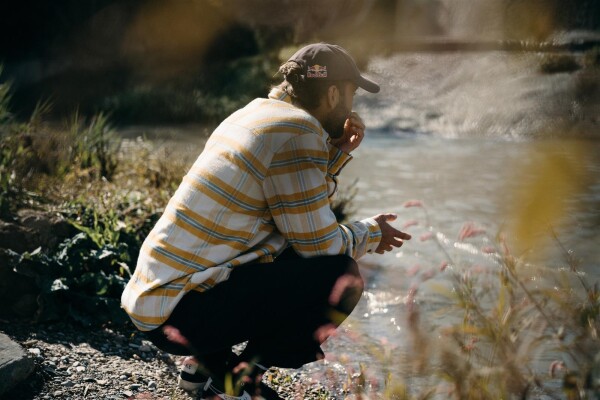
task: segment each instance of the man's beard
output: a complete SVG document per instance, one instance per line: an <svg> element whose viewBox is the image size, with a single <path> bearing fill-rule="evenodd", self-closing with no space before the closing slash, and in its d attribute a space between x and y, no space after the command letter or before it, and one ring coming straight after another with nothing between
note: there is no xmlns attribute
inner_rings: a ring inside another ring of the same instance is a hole
<svg viewBox="0 0 600 400"><path fill-rule="evenodd" d="M328 114L322 124L323 127L332 139L336 139L342 137L344 133L344 128L345 122L351 112L343 104L343 99L340 99L340 101L336 107Z"/></svg>

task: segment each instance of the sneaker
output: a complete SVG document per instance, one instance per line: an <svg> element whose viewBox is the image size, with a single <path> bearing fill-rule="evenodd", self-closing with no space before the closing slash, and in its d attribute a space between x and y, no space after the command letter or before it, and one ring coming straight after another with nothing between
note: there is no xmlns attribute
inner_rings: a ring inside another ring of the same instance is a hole
<svg viewBox="0 0 600 400"><path fill-rule="evenodd" d="M217 397L217 398L225 400L252 400L252 397L245 391L239 396L234 396L228 395L217 389L212 383L212 379L201 374L198 370L199 365L193 357L188 357L183 361L178 380L178 386L184 390L195 394L197 399L205 399Z"/></svg>
<svg viewBox="0 0 600 400"><path fill-rule="evenodd" d="M178 379L178 386L182 389L189 392L197 392L201 389L206 390L210 387L212 379L205 376L198 372L198 364L192 356L185 358L181 367Z"/></svg>

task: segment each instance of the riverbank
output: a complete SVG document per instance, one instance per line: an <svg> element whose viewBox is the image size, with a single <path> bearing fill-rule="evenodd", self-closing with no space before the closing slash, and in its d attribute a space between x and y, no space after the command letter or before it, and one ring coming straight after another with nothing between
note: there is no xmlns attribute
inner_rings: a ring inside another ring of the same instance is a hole
<svg viewBox="0 0 600 400"><path fill-rule="evenodd" d="M5 395L4 399L74 399L93 398L112 399L137 398L146 392L152 395L147 398L166 399L190 399L187 395L176 387L177 360L152 346L138 335L132 334L125 330L117 331L108 328L98 329L87 329L68 322L37 324L23 322L5 321L3 329L12 339L21 344L35 363L35 370L28 378Z"/></svg>
<svg viewBox="0 0 600 400"><path fill-rule="evenodd" d="M178 388L177 383L178 369L183 358L165 353L155 347L133 328L112 329L108 328L92 329L68 322L36 324L26 322L0 321L6 334L22 346L35 364L33 373L9 392L0 397L5 400L92 399L115 400L129 399L184 400L196 399L193 395ZM327 392L320 386L309 382L302 375L286 370L271 369L267 374L266 383L273 387L285 398L296 398L300 392L303 399L328 399Z"/></svg>

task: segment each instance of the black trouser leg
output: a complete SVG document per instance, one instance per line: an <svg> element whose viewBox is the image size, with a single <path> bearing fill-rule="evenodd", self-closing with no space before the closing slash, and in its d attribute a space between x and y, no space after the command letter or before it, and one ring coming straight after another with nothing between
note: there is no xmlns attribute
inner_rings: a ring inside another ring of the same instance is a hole
<svg viewBox="0 0 600 400"><path fill-rule="evenodd" d="M320 328L327 325L337 327L349 315L359 301L363 288L357 265L352 258L342 255L310 258L280 257L274 263L242 265L235 269L228 280L205 292L191 292L185 295L163 326L173 326L191 343L187 348L169 343L159 327L148 334L157 347L174 354L194 354L201 361L217 369L218 359L224 369L227 362L226 355L234 345L248 340L248 345L241 359L258 362L266 366L276 366L294 368L321 358L323 354L319 346L324 337L314 335ZM339 304L330 304L333 287L342 288Z"/></svg>

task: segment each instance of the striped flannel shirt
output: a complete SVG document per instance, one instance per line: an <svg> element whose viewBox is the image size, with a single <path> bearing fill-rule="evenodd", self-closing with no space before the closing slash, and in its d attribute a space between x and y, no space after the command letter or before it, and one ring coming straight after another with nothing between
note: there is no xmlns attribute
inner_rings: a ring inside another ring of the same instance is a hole
<svg viewBox="0 0 600 400"><path fill-rule="evenodd" d="M268 99L256 99L224 120L211 135L201 153L170 200L162 216L143 243L136 268L122 295L122 306L140 330L147 331L158 327L167 319L180 299L191 290L204 291L227 279L235 266L251 262L270 262L289 245L303 257L346 254L356 259L368 252L374 251L379 244L381 232L376 221L371 218L343 225L338 224L329 204L336 189L336 176L351 157L328 143L328 135L317 120L304 110L293 105L287 95L279 89L272 89Z"/></svg>

